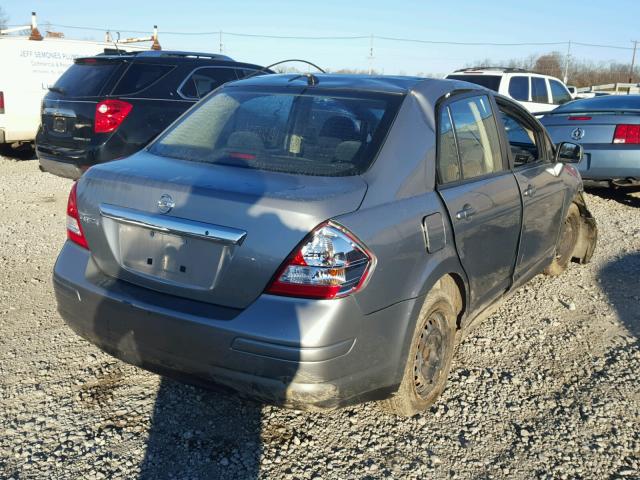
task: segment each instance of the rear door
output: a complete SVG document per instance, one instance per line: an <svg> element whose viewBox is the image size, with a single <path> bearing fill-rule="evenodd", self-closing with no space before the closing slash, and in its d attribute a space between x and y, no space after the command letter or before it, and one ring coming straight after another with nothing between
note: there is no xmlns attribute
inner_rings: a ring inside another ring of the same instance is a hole
<svg viewBox="0 0 640 480"><path fill-rule="evenodd" d="M560 227L566 189L559 175L562 169L554 168L552 153L543 131L530 115L519 107L505 100L498 99L502 123L509 146L510 161L522 195L523 210L522 231L517 263L514 274L514 282L533 276L548 263L554 253Z"/></svg>
<svg viewBox="0 0 640 480"><path fill-rule="evenodd" d="M438 190L447 208L453 227L457 251L470 283L471 309L478 309L488 304L509 288L515 263L521 224L521 204L518 186L501 149L493 105L488 95L457 96L442 106L439 113Z"/></svg>

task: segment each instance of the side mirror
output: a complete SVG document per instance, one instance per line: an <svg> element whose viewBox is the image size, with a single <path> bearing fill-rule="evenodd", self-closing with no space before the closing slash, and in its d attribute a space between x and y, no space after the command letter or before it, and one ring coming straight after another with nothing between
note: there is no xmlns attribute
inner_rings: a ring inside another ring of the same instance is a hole
<svg viewBox="0 0 640 480"><path fill-rule="evenodd" d="M578 163L582 160L583 156L583 148L581 145L569 142L562 142L556 146L556 151L555 158L556 162L567 163Z"/></svg>

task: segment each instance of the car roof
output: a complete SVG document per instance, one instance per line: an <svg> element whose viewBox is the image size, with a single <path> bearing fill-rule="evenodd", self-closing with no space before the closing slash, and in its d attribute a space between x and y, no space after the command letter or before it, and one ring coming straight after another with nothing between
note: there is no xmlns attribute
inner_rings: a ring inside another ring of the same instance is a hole
<svg viewBox="0 0 640 480"><path fill-rule="evenodd" d="M327 89L361 91L378 92L394 94L406 94L415 89L422 89L429 85L449 83L453 85L454 81L448 80L406 76L367 75L345 74L331 74L313 73L313 80L309 80L307 74L277 74L256 76L234 82L228 86L284 87L294 84L299 87L303 83L316 82L314 86L318 88ZM462 82L455 82L458 86Z"/></svg>

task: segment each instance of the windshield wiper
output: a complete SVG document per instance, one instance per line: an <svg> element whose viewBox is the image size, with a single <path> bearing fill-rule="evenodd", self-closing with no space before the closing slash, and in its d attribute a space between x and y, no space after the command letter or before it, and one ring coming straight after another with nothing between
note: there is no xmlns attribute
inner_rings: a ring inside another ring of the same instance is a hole
<svg viewBox="0 0 640 480"><path fill-rule="evenodd" d="M66 93L64 89L60 87L52 86L53 87L48 87L48 90L52 92L58 93L63 95Z"/></svg>

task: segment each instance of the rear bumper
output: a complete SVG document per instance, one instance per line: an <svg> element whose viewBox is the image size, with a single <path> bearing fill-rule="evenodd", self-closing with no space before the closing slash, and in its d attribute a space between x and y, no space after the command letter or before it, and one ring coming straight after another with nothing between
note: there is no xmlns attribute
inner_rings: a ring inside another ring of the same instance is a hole
<svg viewBox="0 0 640 480"><path fill-rule="evenodd" d="M585 153L583 161L578 164L578 169L583 179L589 181L602 181L631 178L640 179L640 145L603 145L585 144L583 146Z"/></svg>
<svg viewBox="0 0 640 480"><path fill-rule="evenodd" d="M74 331L107 352L131 364L200 384L225 386L252 398L278 405L296 408L332 408L362 401L385 398L397 389L402 372L404 338L415 300L405 301L369 315L363 315L354 296L328 302L263 295L243 311L165 295L104 276L90 258L90 253L68 241L59 256L54 271L54 286L60 314Z"/></svg>
<svg viewBox="0 0 640 480"><path fill-rule="evenodd" d="M49 157L38 152L38 157L41 170L61 177L77 180L82 175L83 171L74 163L70 161L65 161L58 159Z"/></svg>

